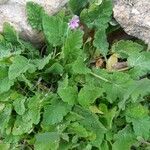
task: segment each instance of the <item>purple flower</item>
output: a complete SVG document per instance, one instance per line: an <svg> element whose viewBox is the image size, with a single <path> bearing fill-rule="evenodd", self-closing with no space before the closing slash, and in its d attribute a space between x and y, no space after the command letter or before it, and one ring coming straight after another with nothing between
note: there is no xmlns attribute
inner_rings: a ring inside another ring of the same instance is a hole
<svg viewBox="0 0 150 150"><path fill-rule="evenodd" d="M79 21L80 23L79 17L75 15L75 17L74 15L68 24L70 29L74 30L75 29L79 27Z"/></svg>

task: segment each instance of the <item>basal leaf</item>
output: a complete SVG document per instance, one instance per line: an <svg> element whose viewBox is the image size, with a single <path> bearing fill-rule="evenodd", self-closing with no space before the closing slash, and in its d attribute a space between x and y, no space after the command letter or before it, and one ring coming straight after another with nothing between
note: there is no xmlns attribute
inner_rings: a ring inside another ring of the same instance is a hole
<svg viewBox="0 0 150 150"><path fill-rule="evenodd" d="M25 103L24 105L26 98L27 97L22 97L24 96L21 97L14 100L13 105L15 110L18 114L19 115L23 115L25 112Z"/></svg>
<svg viewBox="0 0 150 150"><path fill-rule="evenodd" d="M146 73L149 72L150 72L150 67L149 69L150 63L150 52L141 52L141 53L130 55L130 57L128 59L128 63L130 67L133 67L138 69Z"/></svg>
<svg viewBox="0 0 150 150"><path fill-rule="evenodd" d="M142 51L144 47L142 45L132 41L128 40L121 40L113 44L112 48L111 48L113 52L120 54L120 57L125 58L126 58L131 55L135 55Z"/></svg>
<svg viewBox="0 0 150 150"><path fill-rule="evenodd" d="M77 56L81 56L82 52L81 50L82 42L83 32L80 30L75 30L77 31L70 32L66 39L63 49L63 56L64 58L68 63L73 62L79 57Z"/></svg>
<svg viewBox="0 0 150 150"><path fill-rule="evenodd" d="M33 60L33 62L38 69L38 70L42 70L49 62L51 58L51 54L49 54L49 55L41 59L37 59Z"/></svg>
<svg viewBox="0 0 150 150"><path fill-rule="evenodd" d="M46 133L41 133L37 134L35 138L36 138L35 144L34 146L35 150L40 150L42 149L47 150L54 149L52 150L57 150L59 146L60 136L57 132L44 132Z"/></svg>
<svg viewBox="0 0 150 150"><path fill-rule="evenodd" d="M71 107L71 106L68 105L68 104L61 101L57 101L51 105L47 106L44 108L43 123L45 125L53 125L62 121L64 116L66 116L69 111L70 111Z"/></svg>
<svg viewBox="0 0 150 150"><path fill-rule="evenodd" d="M26 10L29 24L30 24L33 29L36 29L40 31L42 30L42 15L44 11L42 7L39 5L33 2L27 2L26 6Z"/></svg>
<svg viewBox="0 0 150 150"><path fill-rule="evenodd" d="M94 45L103 56L106 57L106 56L108 52L109 45L107 41L106 33L105 29L100 29L96 32L95 37L93 45L94 43Z"/></svg>
<svg viewBox="0 0 150 150"><path fill-rule="evenodd" d="M8 68L4 67L0 67L0 93L7 92L13 84L13 81L9 80L8 75Z"/></svg>
<svg viewBox="0 0 150 150"><path fill-rule="evenodd" d="M130 150L132 145L134 144L136 140L135 141L135 137L132 131L129 127L126 127L120 131L116 134L114 139L115 141L112 146L112 150L119 150L121 149L126 150Z"/></svg>
<svg viewBox="0 0 150 150"><path fill-rule="evenodd" d="M83 1L78 0L74 1L75 0L70 0L69 3L69 5L71 9L74 14L79 15L83 8L88 4L89 0L81 0Z"/></svg>
<svg viewBox="0 0 150 150"><path fill-rule="evenodd" d="M4 109L0 111L0 121L1 119L0 124L0 130L2 134L6 128L7 128L9 120L10 120L12 111L12 106L9 104L7 104Z"/></svg>
<svg viewBox="0 0 150 150"><path fill-rule="evenodd" d="M62 74L64 70L64 67L59 63L57 62L55 63L44 72L48 73L59 74Z"/></svg>
<svg viewBox="0 0 150 150"><path fill-rule="evenodd" d="M17 56L15 57L14 57L12 65L9 67L8 75L10 80L12 80L18 77L22 74L26 72L31 66L28 59L23 56Z"/></svg>
<svg viewBox="0 0 150 150"><path fill-rule="evenodd" d="M91 85L87 85L83 87L80 91L78 95L78 100L79 104L81 104L83 106L89 106L89 105L94 103L96 99L103 95L103 91L104 92L102 88L95 87L89 86Z"/></svg>
<svg viewBox="0 0 150 150"><path fill-rule="evenodd" d="M42 23L43 27L43 31L46 38L49 44L53 45L54 46L58 46L62 45L65 36L67 31L67 23L64 22L61 18L54 16L48 16L47 14L43 14Z"/></svg>
<svg viewBox="0 0 150 150"><path fill-rule="evenodd" d="M20 41L19 42L19 38L18 34L14 28L14 27L9 24L10 23L5 23L3 27L3 31L5 39L9 42L15 45L18 45Z"/></svg>
<svg viewBox="0 0 150 150"><path fill-rule="evenodd" d="M136 136L138 137L142 137L144 139L148 140L150 137L150 116L148 116L146 117L141 119L133 120L132 125L133 123L133 128Z"/></svg>
<svg viewBox="0 0 150 150"><path fill-rule="evenodd" d="M33 127L32 124L33 126L32 117L27 111L24 115L20 116L18 115L15 122L12 130L12 134L15 135L22 135L26 133L28 133L29 134L32 130Z"/></svg>
<svg viewBox="0 0 150 150"><path fill-rule="evenodd" d="M73 74L87 74L91 72L91 71L86 65L84 61L84 58L79 56L75 62L71 64L72 68Z"/></svg>
<svg viewBox="0 0 150 150"><path fill-rule="evenodd" d="M75 112L83 117L79 122L80 122L80 124L84 126L86 130L87 129L89 131L93 132L96 136L91 142L92 145L98 148L100 148L104 137L104 133L106 132L106 128L103 125L99 120L96 114L91 113L91 112L84 108L79 106L77 106L74 108L74 112Z"/></svg>
<svg viewBox="0 0 150 150"><path fill-rule="evenodd" d="M90 8L85 8L81 13L81 20L90 28L95 28L100 29L98 28L105 29L108 27L108 22L110 21L112 12L112 0L103 0L101 4L99 5L97 5L96 1L94 4L93 1L90 1L91 3L89 7Z"/></svg>
<svg viewBox="0 0 150 150"><path fill-rule="evenodd" d="M70 133L74 133L78 135L80 137L87 137L89 133L88 132L83 126L76 122L71 124L70 124L68 128L68 129Z"/></svg>
<svg viewBox="0 0 150 150"><path fill-rule="evenodd" d="M78 90L76 86L72 86L68 85L68 78L66 78L61 82L59 82L59 85L57 93L58 93L58 94L64 102L66 102L71 105L72 105L76 104L78 95Z"/></svg>

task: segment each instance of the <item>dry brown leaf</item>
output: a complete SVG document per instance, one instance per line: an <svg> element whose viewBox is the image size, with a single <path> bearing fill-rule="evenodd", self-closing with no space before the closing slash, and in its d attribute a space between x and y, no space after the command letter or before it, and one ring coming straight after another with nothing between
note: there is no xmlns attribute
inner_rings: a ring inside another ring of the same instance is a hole
<svg viewBox="0 0 150 150"><path fill-rule="evenodd" d="M109 71L113 71L114 70L113 66L118 62L118 58L117 54L114 54L110 56L108 60L106 65L106 69Z"/></svg>
<svg viewBox="0 0 150 150"><path fill-rule="evenodd" d="M96 60L95 64L96 68L99 68L103 66L104 60L101 58L100 58Z"/></svg>

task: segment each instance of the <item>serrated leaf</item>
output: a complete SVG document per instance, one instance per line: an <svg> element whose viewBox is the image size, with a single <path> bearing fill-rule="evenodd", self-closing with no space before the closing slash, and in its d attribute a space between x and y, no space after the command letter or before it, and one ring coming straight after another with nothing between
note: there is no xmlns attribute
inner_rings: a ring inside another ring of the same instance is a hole
<svg viewBox="0 0 150 150"><path fill-rule="evenodd" d="M59 85L57 93L58 93L58 94L64 102L66 102L71 105L72 105L76 104L78 95L78 90L76 86L69 86L68 83L68 77L67 77L61 82L59 82Z"/></svg>
<svg viewBox="0 0 150 150"><path fill-rule="evenodd" d="M48 150L52 149L53 150L57 150L59 146L60 136L57 132L44 132L46 133L41 133L37 134L35 138L36 138L35 144L34 146L35 150L42 150L40 149Z"/></svg>
<svg viewBox="0 0 150 150"><path fill-rule="evenodd" d="M102 88L94 87L93 87L89 85L90 86L86 85L88 86L84 86L80 91L78 95L78 100L79 104L81 104L83 106L89 106L89 105L94 103L96 99L103 95L103 91L104 92Z"/></svg>
<svg viewBox="0 0 150 150"><path fill-rule="evenodd" d="M135 55L142 51L144 47L142 45L132 41L128 40L124 41L126 40L121 40L113 44L112 48L111 48L113 52L120 54L120 55L122 58L126 58L131 55Z"/></svg>
<svg viewBox="0 0 150 150"><path fill-rule="evenodd" d="M115 135L115 139L114 139L115 141L112 146L112 150L119 150L121 149L126 150L130 150L132 145L134 144L136 140L135 141L135 137L133 133L129 127L126 127L120 131Z"/></svg>
<svg viewBox="0 0 150 150"><path fill-rule="evenodd" d="M134 131L136 136L138 137L142 137L147 140L148 140L150 136L149 137L150 133L150 116L148 116L146 117L141 119L137 119L136 121L136 119L132 122Z"/></svg>
<svg viewBox="0 0 150 150"><path fill-rule="evenodd" d="M58 74L62 74L64 70L63 66L59 63L57 62L56 62L44 72L49 73Z"/></svg>
<svg viewBox="0 0 150 150"><path fill-rule="evenodd" d="M128 59L128 63L130 67L133 67L138 69L141 70L146 73L150 71L150 66L149 68L150 64L150 52L143 52L139 53L131 55L130 56Z"/></svg>
<svg viewBox="0 0 150 150"><path fill-rule="evenodd" d="M48 42L50 44L54 46L58 46L62 45L65 36L67 31L67 22L66 24L63 20L56 16L48 16L47 14L43 14L42 24L43 26L43 31Z"/></svg>
<svg viewBox="0 0 150 150"><path fill-rule="evenodd" d="M98 5L92 1L89 2L91 2L89 8L85 8L81 13L81 18L82 22L83 22L90 28L95 28L95 26L98 30L100 28L102 29L106 29L108 26L108 22L110 21L112 12L112 0L105 0L99 5Z"/></svg>
<svg viewBox="0 0 150 150"><path fill-rule="evenodd" d="M42 15L44 11L44 9L39 5L33 2L27 2L26 6L27 18L29 23L33 29L36 29L40 31L42 30Z"/></svg>
<svg viewBox="0 0 150 150"><path fill-rule="evenodd" d="M74 1L75 0L70 0L69 3L69 5L71 9L74 14L79 15L83 8L87 5L89 0L81 0L83 1L78 0Z"/></svg>
<svg viewBox="0 0 150 150"><path fill-rule="evenodd" d="M79 122L80 124L84 126L86 130L93 132L96 136L93 140L92 138L91 144L94 146L99 148L100 147L104 137L104 134L107 130L106 129L103 125L99 120L97 115L90 112L89 110L79 106L75 106L74 108L74 112L75 112L83 117Z"/></svg>
<svg viewBox="0 0 150 150"><path fill-rule="evenodd" d="M86 64L84 62L84 58L79 56L75 62L73 64L72 62L71 68L72 66L72 70L74 74L87 74L91 72L91 71L87 66L86 68Z"/></svg>
<svg viewBox="0 0 150 150"><path fill-rule="evenodd" d="M45 107L44 111L43 120L43 124L46 125L53 125L62 121L64 116L66 116L69 111L70 111L71 107L71 106L68 105L68 104L61 101L57 101L51 105Z"/></svg>
<svg viewBox="0 0 150 150"><path fill-rule="evenodd" d="M12 130L12 134L15 135L21 135L27 133L29 134L32 130L33 127L32 124L33 126L32 117L27 111L24 115L20 116L18 115L15 122Z"/></svg>
<svg viewBox="0 0 150 150"><path fill-rule="evenodd" d="M82 45L83 32L81 30L77 30L73 32L70 32L65 42L63 49L63 56L64 58L68 63L71 62L75 61L82 53L81 49Z"/></svg>
<svg viewBox="0 0 150 150"><path fill-rule="evenodd" d="M20 43L18 34L14 28L13 26L12 26L8 23L4 23L3 30L4 38L9 42L15 45L18 45Z"/></svg>
<svg viewBox="0 0 150 150"><path fill-rule="evenodd" d="M138 80L140 81L136 81L130 82L132 83L128 85L128 88L124 94L124 99L126 100L131 97L132 102L136 102L138 99L143 98L143 97L148 95L150 92L150 80L145 78L146 79Z"/></svg>
<svg viewBox="0 0 150 150"><path fill-rule="evenodd" d="M24 73L31 67L28 59L23 56L16 56L15 58L14 56L13 62L9 68L8 75L10 80L12 80L18 77L22 74Z"/></svg>
<svg viewBox="0 0 150 150"><path fill-rule="evenodd" d="M70 124L68 128L69 132L72 133L76 134L80 137L87 137L88 136L88 132L87 131L83 126L76 122L71 124Z"/></svg>
<svg viewBox="0 0 150 150"><path fill-rule="evenodd" d="M13 81L9 80L8 75L8 68L4 67L0 67L0 93L3 93L8 91L13 84Z"/></svg>
<svg viewBox="0 0 150 150"><path fill-rule="evenodd" d="M43 103L46 99L46 97L43 97L43 95L39 93L35 93L37 94L32 97L28 98L28 102L27 105L28 109L28 113L31 117L33 124L37 124L36 125L40 122L41 115L41 112L40 112L42 108L43 104Z"/></svg>
<svg viewBox="0 0 150 150"><path fill-rule="evenodd" d="M49 55L41 59L37 59L33 60L33 62L38 69L38 70L42 70L49 62L51 58L51 54L49 54Z"/></svg>
<svg viewBox="0 0 150 150"><path fill-rule="evenodd" d="M131 104L127 107L126 112L126 118L127 122L132 122L134 131L136 136L140 136L146 139L148 139L150 130L150 125L149 127L150 121L150 117L148 115L148 109L140 104Z"/></svg>
<svg viewBox="0 0 150 150"><path fill-rule="evenodd" d="M126 117L128 121L132 121L132 119L139 119L144 117L148 115L148 109L140 104L138 104L134 103L136 104L131 104L127 107L126 112Z"/></svg>
<svg viewBox="0 0 150 150"><path fill-rule="evenodd" d="M108 52L109 45L107 41L106 33L105 29L99 29L96 33L94 39L94 44L93 42L94 45L105 58Z"/></svg>
<svg viewBox="0 0 150 150"><path fill-rule="evenodd" d="M2 134L3 132L8 125L8 123L11 117L12 110L12 106L9 104L7 104L4 109L0 112L0 121L1 119L0 124L0 130Z"/></svg>

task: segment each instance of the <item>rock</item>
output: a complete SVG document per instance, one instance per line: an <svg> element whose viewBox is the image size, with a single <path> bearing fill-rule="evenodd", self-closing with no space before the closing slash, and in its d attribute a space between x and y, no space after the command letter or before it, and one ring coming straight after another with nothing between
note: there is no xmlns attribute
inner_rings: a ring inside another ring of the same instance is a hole
<svg viewBox="0 0 150 150"><path fill-rule="evenodd" d="M114 11L114 16L117 21L124 29L126 33L132 36L134 36L144 41L146 42L144 43L150 44L150 0L113 0L114 4L113 13Z"/></svg>
<svg viewBox="0 0 150 150"><path fill-rule="evenodd" d="M15 27L20 34L23 39L31 41L31 42L36 44L42 42L43 38L42 34L34 30L32 30L31 26L28 24L27 19L26 12L25 7L26 9L26 4L28 1L32 1L39 4L44 7L48 14L52 15L58 11L59 11L61 7L65 5L67 2L67 0L0 0L0 32L2 32L3 28L3 24L4 22L8 22Z"/></svg>

